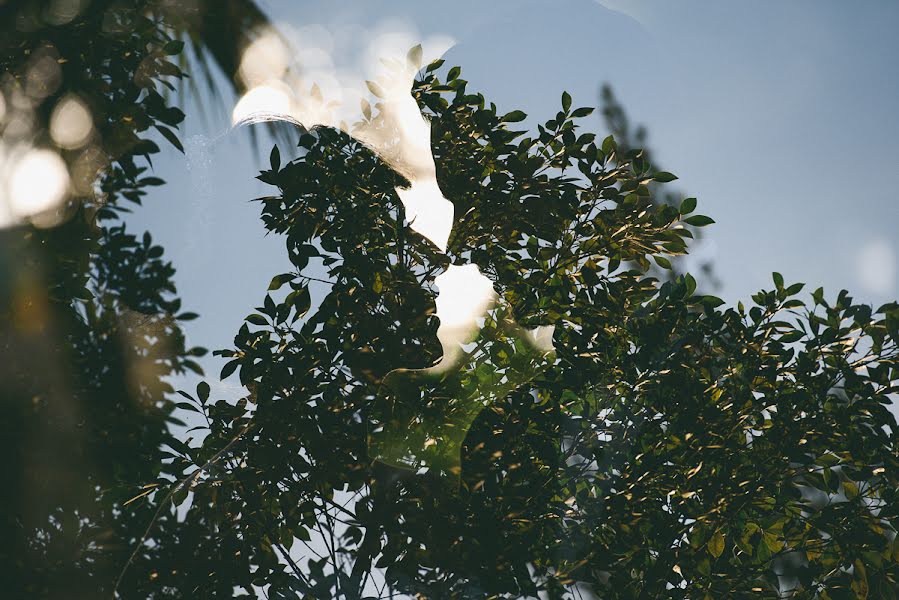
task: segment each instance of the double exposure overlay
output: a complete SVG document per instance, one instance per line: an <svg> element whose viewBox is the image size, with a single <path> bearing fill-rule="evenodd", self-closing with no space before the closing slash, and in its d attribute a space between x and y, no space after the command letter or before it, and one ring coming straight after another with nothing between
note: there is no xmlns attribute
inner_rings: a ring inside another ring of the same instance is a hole
<svg viewBox="0 0 899 600"><path fill-rule="evenodd" d="M536 19L562 48L577 36L553 34L550 25L598 13L618 24L625 13L653 25L651 4L582 1L501 3L462 23L405 3L296 8L246 0L9 0L0 4L0 425L4 488L0 516L0 597L19 598L521 599L560 598L895 598L899 592L899 455L894 404L899 390L899 307L889 266L893 247L884 237L860 240L862 296L768 274L764 289L732 302L712 294L740 275L713 265L714 211L682 191L646 145L646 131L629 123L624 101L590 72L593 99L554 89L546 114L493 100L454 60L475 33L518 69L508 36L538 45L524 27ZM766 165L772 188L788 187L784 166ZM747 227L763 246L767 215ZM230 219L229 207L249 205L252 219ZM603 61L633 51L610 43ZM180 273L216 272L214 285ZM489 53L473 53L470 68L491 63ZM543 91L524 74L519 93ZM165 218L150 218L153 204L166 206Z"/></svg>

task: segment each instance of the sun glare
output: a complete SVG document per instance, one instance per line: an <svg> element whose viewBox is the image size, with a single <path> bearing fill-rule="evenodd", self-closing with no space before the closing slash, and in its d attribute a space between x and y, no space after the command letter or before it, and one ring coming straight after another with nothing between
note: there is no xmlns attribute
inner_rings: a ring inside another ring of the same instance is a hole
<svg viewBox="0 0 899 600"><path fill-rule="evenodd" d="M69 187L69 174L64 162L57 153L46 149L38 149L29 151L12 165L12 170L8 178L7 201L10 214L19 219L29 218L58 207L66 197Z"/></svg>

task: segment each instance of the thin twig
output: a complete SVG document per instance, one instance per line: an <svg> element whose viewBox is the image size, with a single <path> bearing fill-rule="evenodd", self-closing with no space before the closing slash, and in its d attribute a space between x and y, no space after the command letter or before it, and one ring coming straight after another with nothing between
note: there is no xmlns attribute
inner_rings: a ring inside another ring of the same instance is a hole
<svg viewBox="0 0 899 600"><path fill-rule="evenodd" d="M287 562L298 579L304 583L307 587L312 588L311 584L307 578L303 574L298 566L284 546L279 542L274 542L273 545Z"/></svg>
<svg viewBox="0 0 899 600"><path fill-rule="evenodd" d="M130 566L142 546L147 539L153 527L159 518L162 512L167 506L169 500L191 480L196 480L202 473L216 462L247 432L252 428L253 423L249 423L237 434L220 450L203 465L198 469L185 477L170 491L160 503L157 509L141 537L136 544L131 554L123 567L117 579L111 596L115 598L119 587L127 570Z"/></svg>

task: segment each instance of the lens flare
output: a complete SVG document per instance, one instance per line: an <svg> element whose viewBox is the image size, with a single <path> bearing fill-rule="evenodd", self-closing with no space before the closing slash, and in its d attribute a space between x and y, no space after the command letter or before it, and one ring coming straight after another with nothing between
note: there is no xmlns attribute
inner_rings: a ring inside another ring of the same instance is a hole
<svg viewBox="0 0 899 600"><path fill-rule="evenodd" d="M8 203L11 214L19 218L29 218L44 212L58 208L67 195L69 187L69 174L64 162L57 153L46 149L29 150L13 167L8 186Z"/></svg>
<svg viewBox="0 0 899 600"><path fill-rule="evenodd" d="M232 123L255 123L269 121L284 120L297 123L297 119L293 116L293 108L292 93L286 85L278 81L273 81L253 88L243 95L233 110L232 117Z"/></svg>
<svg viewBox="0 0 899 600"><path fill-rule="evenodd" d="M34 99L43 99L53 94L58 88L62 80L62 73L54 51L46 51L32 61L26 75L25 87L28 95Z"/></svg>
<svg viewBox="0 0 899 600"><path fill-rule="evenodd" d="M894 290L896 283L896 255L893 247L887 238L877 237L866 242L859 250L857 256L857 272L860 283L864 289L871 293L885 295L890 293Z"/></svg>
<svg viewBox="0 0 899 600"><path fill-rule="evenodd" d="M268 29L259 33L257 37L242 53L238 74L246 87L250 89L270 81L283 79L287 73L289 64L289 51L287 45L278 33L272 30Z"/></svg>
<svg viewBox="0 0 899 600"><path fill-rule="evenodd" d="M87 107L77 96L69 95L60 100L56 106L50 120L50 134L55 143L63 149L75 149L83 147L89 139L93 130L93 122L91 114Z"/></svg>
<svg viewBox="0 0 899 600"><path fill-rule="evenodd" d="M53 0L45 12L44 15L45 20L52 25L57 26L65 25L70 22L86 8L89 0Z"/></svg>

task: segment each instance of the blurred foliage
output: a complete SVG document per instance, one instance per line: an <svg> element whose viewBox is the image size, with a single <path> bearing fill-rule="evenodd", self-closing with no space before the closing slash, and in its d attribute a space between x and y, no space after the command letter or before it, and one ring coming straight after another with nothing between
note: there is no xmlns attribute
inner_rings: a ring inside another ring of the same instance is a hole
<svg viewBox="0 0 899 600"><path fill-rule="evenodd" d="M103 157L97 187L70 200L64 223L50 230L31 225L2 232L2 422L5 484L0 535L1 580L9 597L150 598L265 596L269 598L384 598L399 592L423 598L591 597L610 598L894 598L898 562L896 421L887 408L897 389L899 306L894 302L874 310L843 293L828 301L819 288L804 302L780 275L746 307L725 308L688 274L656 277L687 251L694 229L711 223L693 200L659 200L673 174L657 170L644 151L582 131L578 121L591 113L563 93L560 111L532 133L514 130L524 112L500 113L461 78L461 70L434 63L421 72L412 92L430 122L438 178L458 217L445 255L410 229L395 188L409 183L351 135L328 128L301 133L299 158L283 165L277 146L259 179L275 188L259 202L266 229L283 236L294 271L275 275L260 305L239 329L220 378L237 377L248 393L237 402L213 397L206 382L175 397L165 377L193 369L203 349L186 347L179 323L196 315L182 312L161 247L126 230L120 215L158 180L137 164L160 150L145 134L154 127L175 146L181 114L162 92L182 80L179 34L197 41L232 29L208 26L191 30L169 12L172 2L94 2L65 24L47 24L44 2L8 2L0 8L3 86L20 86L35 52L57 52L62 85L34 103L33 144L48 144L46 120L58 95L75 89L91 108ZM467 360L439 380L413 376L439 359L434 278L452 264L478 264L501 298ZM399 444L422 460L405 470L378 461L383 431L402 432ZM519 342L521 329L554 324L555 354L536 356ZM186 439L169 434L176 408L203 421ZM229 48L207 50L228 73Z"/></svg>
<svg viewBox="0 0 899 600"><path fill-rule="evenodd" d="M140 204L148 189L164 182L146 171L159 147L150 135L153 131L181 151L176 131L185 114L166 100L185 75L176 63L183 47L169 18L172 3L149 1L56 1L5 2L0 5L0 90L7 100L7 114L0 127L3 144L52 148L63 158L73 179L69 196L51 219L57 226L26 225L0 232L0 310L2 393L0 397L4 492L0 512L0 578L5 598L93 598L112 595L113 584L154 511L152 505L128 502L135 490L164 473L165 445L182 446L167 426L181 423L173 414L176 404L168 377L190 371L203 373L195 359L207 351L186 346L180 323L197 315L183 312L172 281L174 270L148 232L133 235L121 219L130 204ZM77 149L54 148L48 125L55 105L73 93L89 108L95 130L87 144ZM48 59L53 69L34 68Z"/></svg>

